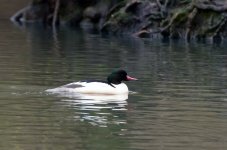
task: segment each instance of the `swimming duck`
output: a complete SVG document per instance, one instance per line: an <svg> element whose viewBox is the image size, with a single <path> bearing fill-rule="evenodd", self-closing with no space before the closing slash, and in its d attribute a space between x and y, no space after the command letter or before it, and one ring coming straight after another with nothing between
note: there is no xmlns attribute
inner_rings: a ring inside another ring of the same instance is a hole
<svg viewBox="0 0 227 150"><path fill-rule="evenodd" d="M103 94L107 95L120 94L125 94L129 92L127 85L121 81L125 81L138 80L135 78L128 76L125 70L118 70L113 72L108 76L106 81L98 80L84 80L67 84L53 89L49 89L45 91L50 92L56 93L63 92L69 92L85 94Z"/></svg>

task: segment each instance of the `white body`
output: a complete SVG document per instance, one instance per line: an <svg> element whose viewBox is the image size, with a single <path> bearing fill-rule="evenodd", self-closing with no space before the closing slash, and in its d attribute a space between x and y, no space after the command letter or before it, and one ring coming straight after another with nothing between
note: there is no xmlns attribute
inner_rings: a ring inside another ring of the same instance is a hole
<svg viewBox="0 0 227 150"><path fill-rule="evenodd" d="M48 89L47 92L51 92L55 93L64 92L76 93L89 94L102 94L107 95L122 94L126 94L129 92L128 89L127 85L123 83L115 85L116 84L112 84L113 86L110 85L106 83L100 82L74 82L63 86L52 89Z"/></svg>

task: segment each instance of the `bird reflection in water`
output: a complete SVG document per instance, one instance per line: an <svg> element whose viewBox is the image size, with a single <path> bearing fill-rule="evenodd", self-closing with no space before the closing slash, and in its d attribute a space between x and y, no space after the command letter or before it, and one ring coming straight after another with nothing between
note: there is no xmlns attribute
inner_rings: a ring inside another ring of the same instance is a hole
<svg viewBox="0 0 227 150"><path fill-rule="evenodd" d="M62 93L58 93L57 96L59 97L63 97L62 102L67 106L72 108L76 110L74 117L75 120L78 120L83 122L87 122L95 126L103 127L107 127L110 125L119 125L126 124L126 117L125 119L127 108L127 104L128 94L108 95L83 94L73 93L64 92Z"/></svg>

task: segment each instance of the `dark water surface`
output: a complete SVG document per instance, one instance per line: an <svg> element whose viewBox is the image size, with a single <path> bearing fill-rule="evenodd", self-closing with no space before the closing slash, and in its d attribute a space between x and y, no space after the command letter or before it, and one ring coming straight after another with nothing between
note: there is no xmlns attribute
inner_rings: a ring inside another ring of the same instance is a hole
<svg viewBox="0 0 227 150"><path fill-rule="evenodd" d="M218 45L206 43L187 43L179 41L156 41L137 39L126 37L107 37L74 29L62 29L56 33L48 28L39 27L19 28L8 22L0 22L0 29L0 149L7 150L29 150L33 149L52 150L115 150L119 149L130 150L220 150L227 149L227 51L225 42ZM126 83L132 92L125 97L93 97L81 98L52 95L43 92L47 89L55 87L74 81L85 79L99 79L106 78L106 75L116 68L126 69L131 76L137 77L139 81Z"/></svg>

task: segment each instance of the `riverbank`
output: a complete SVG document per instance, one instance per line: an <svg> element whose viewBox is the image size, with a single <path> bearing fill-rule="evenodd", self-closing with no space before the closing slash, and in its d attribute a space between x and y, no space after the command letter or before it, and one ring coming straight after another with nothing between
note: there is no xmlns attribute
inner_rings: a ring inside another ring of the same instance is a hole
<svg viewBox="0 0 227 150"><path fill-rule="evenodd" d="M97 0L70 0L66 1L60 0L33 0L30 5L22 9L10 18L12 21L22 24L28 24L40 22L53 27L66 25L69 26L80 26L88 23L93 28L95 28L102 32L110 34L127 34L143 38L153 38L160 37L176 39L183 39L187 40L196 39L208 39L217 40L226 39L227 35L227 3L220 0L215 0L211 1L205 0L176 0L172 1L166 0Z"/></svg>

